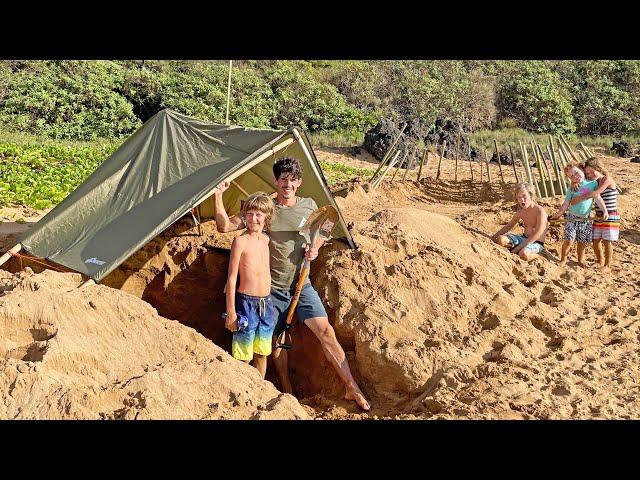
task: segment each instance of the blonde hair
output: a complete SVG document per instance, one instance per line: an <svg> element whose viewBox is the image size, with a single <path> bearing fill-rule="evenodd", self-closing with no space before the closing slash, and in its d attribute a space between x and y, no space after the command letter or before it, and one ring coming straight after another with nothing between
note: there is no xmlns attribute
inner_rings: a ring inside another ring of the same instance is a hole
<svg viewBox="0 0 640 480"><path fill-rule="evenodd" d="M535 192L533 187L530 183L522 182L524 183L519 183L515 185L513 194L515 200L519 192L523 191L523 190L528 192L532 200L535 200Z"/></svg>
<svg viewBox="0 0 640 480"><path fill-rule="evenodd" d="M259 191L250 195L242 205L242 211L243 219L249 210L256 210L265 214L265 228L269 227L275 210L273 201L265 192Z"/></svg>
<svg viewBox="0 0 640 480"><path fill-rule="evenodd" d="M584 162L583 167L589 167L599 172L604 176L608 176L608 172L602 163L602 161L598 156L594 156L589 158Z"/></svg>
<svg viewBox="0 0 640 480"><path fill-rule="evenodd" d="M568 171L573 168L576 168L580 170L584 171L584 167L582 164L573 162L565 165L563 169L565 176L568 176Z"/></svg>

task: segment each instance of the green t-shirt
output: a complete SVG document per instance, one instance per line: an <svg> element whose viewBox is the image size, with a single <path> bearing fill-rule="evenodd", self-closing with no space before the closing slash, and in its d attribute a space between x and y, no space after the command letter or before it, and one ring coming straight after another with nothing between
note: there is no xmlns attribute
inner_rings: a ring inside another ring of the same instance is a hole
<svg viewBox="0 0 640 480"><path fill-rule="evenodd" d="M316 202L311 198L296 197L296 205L288 207L275 205L275 210L268 233L270 237L269 247L270 253L271 284L273 289L290 290L294 289L303 263L305 250L304 246L308 241L300 232L310 214L318 208ZM308 276L304 284L310 281Z"/></svg>
<svg viewBox="0 0 640 480"><path fill-rule="evenodd" d="M565 197L565 201L570 202L573 198L593 191L597 189L598 185L597 181L593 180L583 180L579 186L578 191L574 191L569 188ZM569 212L579 216L589 216L592 207L593 199L590 198L569 206Z"/></svg>

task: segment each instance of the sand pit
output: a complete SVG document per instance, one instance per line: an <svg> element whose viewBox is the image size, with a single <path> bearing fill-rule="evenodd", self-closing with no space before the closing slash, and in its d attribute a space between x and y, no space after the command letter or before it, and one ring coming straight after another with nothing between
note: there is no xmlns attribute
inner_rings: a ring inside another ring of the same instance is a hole
<svg viewBox="0 0 640 480"><path fill-rule="evenodd" d="M102 285L77 290L81 275L48 271L35 275L28 270L14 275L0 271L0 333L0 419L190 419L309 418L293 396L280 393L269 383L262 380L255 369L236 360L194 330L159 316L153 307L131 295Z"/></svg>
<svg viewBox="0 0 640 480"><path fill-rule="evenodd" d="M581 418L637 418L640 408L638 352L640 345L640 271L636 259L640 253L640 206L635 165L612 157L606 161L625 192L618 198L624 225L612 272L603 275L570 262L566 270L557 266L560 227L552 227L548 237L549 254L528 264L490 242L488 236L511 217L510 186L495 182L491 185L465 180L453 182L452 163L444 164L441 180L433 181L433 164L428 165L422 181L387 184L367 193L362 182L346 183L337 198L358 248L354 251L333 240L312 264L312 277L348 357L353 373L374 406L369 414L359 413L352 402L343 401L344 389L320 350L319 344L306 327L296 329L291 357L292 378L297 398L279 393L270 369L267 382L260 380L256 372L227 354L231 339L219 317L224 307L223 289L231 235L218 235L212 222L204 222L202 238L188 221L179 222L141 249L99 286L76 290L80 276L53 272L11 274L0 271L0 339L0 418L141 418ZM552 213L560 204L559 197L540 202ZM19 267L14 259L6 266L14 272Z"/></svg>

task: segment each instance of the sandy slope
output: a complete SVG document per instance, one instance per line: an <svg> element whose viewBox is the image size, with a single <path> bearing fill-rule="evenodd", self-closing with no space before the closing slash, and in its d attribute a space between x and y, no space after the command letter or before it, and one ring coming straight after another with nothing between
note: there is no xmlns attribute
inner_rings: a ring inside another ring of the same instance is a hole
<svg viewBox="0 0 640 480"><path fill-rule="evenodd" d="M229 335L220 325L227 254L220 247L228 246L231 237L217 235L212 221L204 224L204 237L198 237L187 222L179 223L145 246L103 283L122 290L99 286L74 290L80 279L76 274L3 274L0 303L0 418L39 418L222 418L304 418L308 413L323 418L640 418L638 349L640 344L640 268L636 259L640 251L639 166L622 159L606 158L606 163L625 191L618 199L624 221L613 272L604 275L571 262L566 270L557 266L561 228L552 227L547 243L549 255L527 264L489 241L488 236L509 219L514 209L510 191L514 170L503 169L507 185L499 183L498 165L491 165L493 184L479 183L479 165L475 163L475 183L470 181L469 164L454 183L454 162L444 160L440 181L434 181L437 161L430 157L419 184L412 173L406 182L387 182L369 193L363 183L346 184L336 195L359 249L351 250L334 240L312 265L312 277L349 358L354 374L375 406L369 415L358 413L351 403L341 400L344 391L307 328L297 328L291 353L292 375L302 406L259 378L251 368L231 358L207 338L228 350ZM334 150L316 152L325 161L364 162ZM558 197L540 201L551 214L562 201Z"/></svg>

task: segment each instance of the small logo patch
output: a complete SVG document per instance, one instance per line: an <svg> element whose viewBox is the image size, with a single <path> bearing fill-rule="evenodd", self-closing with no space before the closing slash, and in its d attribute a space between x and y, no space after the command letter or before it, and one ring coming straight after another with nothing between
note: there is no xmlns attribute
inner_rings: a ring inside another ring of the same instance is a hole
<svg viewBox="0 0 640 480"><path fill-rule="evenodd" d="M307 219L306 217L302 217L301 221L298 227L299 228L303 227L305 224Z"/></svg>
<svg viewBox="0 0 640 480"><path fill-rule="evenodd" d="M100 266L105 264L106 262L107 261L102 261L98 259L95 257L88 259L83 263L92 263Z"/></svg>

